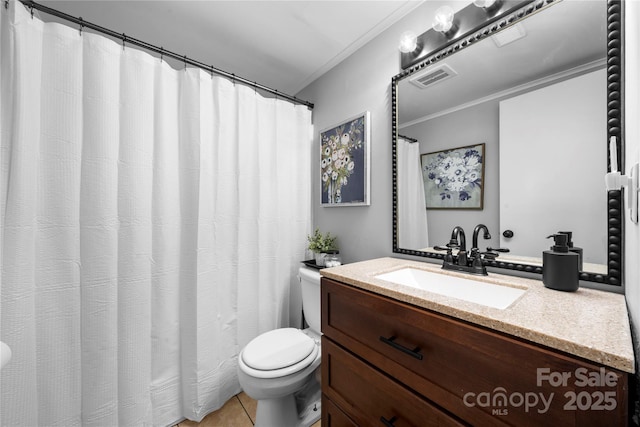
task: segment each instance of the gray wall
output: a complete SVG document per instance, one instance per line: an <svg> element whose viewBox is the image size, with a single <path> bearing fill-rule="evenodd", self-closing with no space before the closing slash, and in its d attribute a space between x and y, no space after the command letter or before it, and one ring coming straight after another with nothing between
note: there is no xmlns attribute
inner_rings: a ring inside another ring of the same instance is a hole
<svg viewBox="0 0 640 427"><path fill-rule="evenodd" d="M398 44L401 33L412 28L418 34L425 31L435 11L443 2L426 2L405 18L388 29L330 71L298 93L297 96L315 103L313 119L316 132L312 171L312 185L314 224L323 231L338 235L341 254L344 262L352 262L384 256L393 256L392 249L391 117L391 78L400 72ZM371 169L370 206L350 207L322 207L320 203L319 162L319 141L318 132L364 111L371 111L371 149L370 153ZM459 5L452 4L455 10L459 9Z"/></svg>

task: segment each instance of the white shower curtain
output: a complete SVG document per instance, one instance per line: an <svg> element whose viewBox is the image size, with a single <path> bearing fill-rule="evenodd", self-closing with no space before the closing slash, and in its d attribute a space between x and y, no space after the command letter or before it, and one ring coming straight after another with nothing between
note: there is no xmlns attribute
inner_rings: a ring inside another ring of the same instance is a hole
<svg viewBox="0 0 640 427"><path fill-rule="evenodd" d="M419 250L428 247L428 238L427 215L423 180L420 161L420 147L418 143L413 143L399 136L397 142L397 161L398 175L397 179L398 207L398 244L400 248Z"/></svg>
<svg viewBox="0 0 640 427"><path fill-rule="evenodd" d="M1 35L0 96L2 254L0 339L12 346L13 360L1 371L0 424L10 426L63 425L166 425L184 418L199 420L240 390L236 374L237 356L241 347L260 332L289 324L290 292L295 292L297 268L304 255L310 224L310 177L311 113L306 107L259 96L254 90L195 69L175 70L156 57L98 36L33 18L20 3L11 2L8 10L2 9Z"/></svg>

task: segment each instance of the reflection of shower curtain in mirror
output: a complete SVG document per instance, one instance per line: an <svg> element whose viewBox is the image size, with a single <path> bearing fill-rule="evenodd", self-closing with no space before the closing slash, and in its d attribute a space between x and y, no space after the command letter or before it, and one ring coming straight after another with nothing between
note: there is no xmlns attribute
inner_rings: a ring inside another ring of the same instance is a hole
<svg viewBox="0 0 640 427"><path fill-rule="evenodd" d="M397 160L398 176L397 180L398 212L398 244L399 248L416 249L422 249L428 247L427 215L422 174L421 172L419 143L412 143L399 136L397 146Z"/></svg>

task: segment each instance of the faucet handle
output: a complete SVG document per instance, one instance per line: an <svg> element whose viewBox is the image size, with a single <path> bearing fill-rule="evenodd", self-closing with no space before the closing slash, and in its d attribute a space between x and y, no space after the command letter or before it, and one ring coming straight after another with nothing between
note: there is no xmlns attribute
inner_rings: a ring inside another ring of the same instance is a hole
<svg viewBox="0 0 640 427"><path fill-rule="evenodd" d="M507 248L495 248L487 247L487 251L492 252L498 252L507 253L511 251Z"/></svg>
<svg viewBox="0 0 640 427"><path fill-rule="evenodd" d="M449 247L454 248L459 248L460 246L460 245L456 239L451 239L449 243L445 246Z"/></svg>
<svg viewBox="0 0 640 427"><path fill-rule="evenodd" d="M486 260L494 260L500 255L496 252L486 251L488 252L482 252L481 255L483 255Z"/></svg>
<svg viewBox="0 0 640 427"><path fill-rule="evenodd" d="M452 248L447 245L446 247L438 246L436 246L432 247L436 250L447 251L446 255L444 257L444 262L447 263L453 263L454 261L452 252Z"/></svg>
<svg viewBox="0 0 640 427"><path fill-rule="evenodd" d="M497 248L487 247L487 251L482 253L487 260L494 260L498 257L500 253L505 253L510 252L510 250L506 248Z"/></svg>

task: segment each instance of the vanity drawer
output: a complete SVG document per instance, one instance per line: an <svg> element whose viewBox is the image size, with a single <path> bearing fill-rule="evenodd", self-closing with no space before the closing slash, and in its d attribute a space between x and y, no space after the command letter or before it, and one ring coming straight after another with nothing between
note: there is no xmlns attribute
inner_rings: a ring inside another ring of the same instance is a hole
<svg viewBox="0 0 640 427"><path fill-rule="evenodd" d="M358 427L356 423L352 420L323 393L322 398L322 411L321 422L323 427Z"/></svg>
<svg viewBox="0 0 640 427"><path fill-rule="evenodd" d="M575 425L626 425L627 374L611 369L605 370L615 378L608 382L614 386L576 387L576 372L591 374L601 372L601 366L420 308L328 279L322 278L322 332L326 336L449 412L474 425L543 425L552 420L554 425L570 426ZM545 379L538 384L539 368L552 375L570 375L565 384L552 384ZM602 403L593 410L580 410L574 396L581 396L580 406ZM533 400L536 395L539 403L527 407L520 403L520 396ZM607 402L601 401L600 396L607 396Z"/></svg>
<svg viewBox="0 0 640 427"><path fill-rule="evenodd" d="M323 389L328 399L335 403L356 425L365 426L387 426L392 425L396 427L407 426L423 427L432 426L460 426L460 423L427 401L338 346L329 340L323 337L322 343L323 377Z"/></svg>

